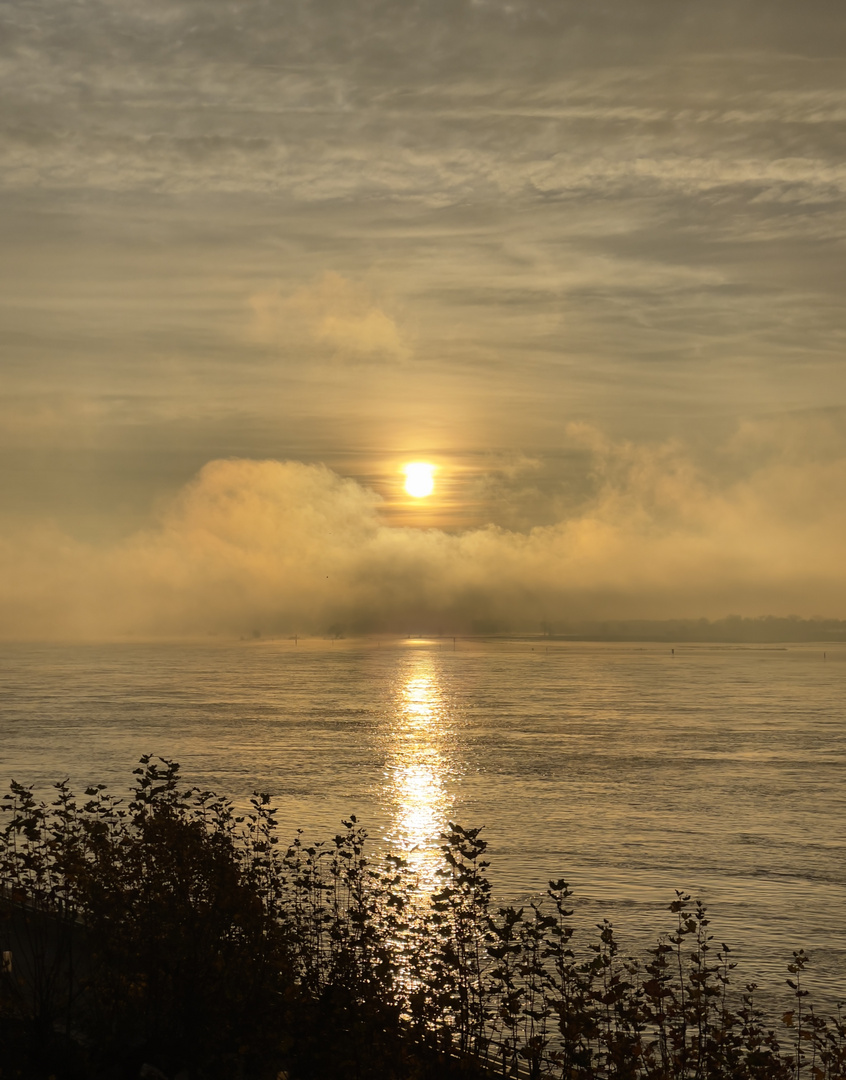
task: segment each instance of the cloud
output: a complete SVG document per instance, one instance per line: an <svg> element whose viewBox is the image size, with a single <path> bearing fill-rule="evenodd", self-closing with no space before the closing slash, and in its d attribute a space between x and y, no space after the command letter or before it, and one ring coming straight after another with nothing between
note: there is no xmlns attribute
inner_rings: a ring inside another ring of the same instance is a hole
<svg viewBox="0 0 846 1080"><path fill-rule="evenodd" d="M304 335L311 343L328 351L337 359L354 362L375 361L405 362L412 354L395 321L375 304L368 289L333 272L326 272L321 278L285 297L277 290L264 290L251 297L250 304L253 315L252 333L257 340L276 343L296 341Z"/></svg>
<svg viewBox="0 0 846 1080"><path fill-rule="evenodd" d="M606 197L672 193L693 201L728 188L743 200L754 187L786 199L842 200L844 185L838 139L845 103L837 51L843 32L823 0L796 10L754 0L726 19L709 7L708 17L655 2L588 11L583 3L377 5L365 0L298 7L249 4L242 10L207 2L199 19L195 2L148 0L142 13L114 0L72 5L53 0L3 4L0 81L1 184L31 193L36 188L186 194L216 193L322 202L352 199L363 209L375 198L466 208L467 200L505 197L525 205L597 190ZM799 42L809 34L808 51L827 55L811 68Z"/></svg>
<svg viewBox="0 0 846 1080"><path fill-rule="evenodd" d="M679 443L643 444L610 441L594 429L572 428L570 439L590 451L596 482L595 496L576 513L551 525L518 532L492 526L458 533L386 526L375 493L324 468L295 462L228 460L211 461L172 501L155 524L121 542L97 547L80 544L47 527L4 537L0 589L7 638L100 638L265 633L319 633L336 624L350 632L411 630L536 629L543 622L588 618L647 618L774 614L842 615L846 604L846 570L841 559L846 510L831 494L846 488L846 448L840 439L837 455L794 440L783 445L765 431L739 433L741 443L768 444L768 453L743 475L725 482L695 463Z"/></svg>

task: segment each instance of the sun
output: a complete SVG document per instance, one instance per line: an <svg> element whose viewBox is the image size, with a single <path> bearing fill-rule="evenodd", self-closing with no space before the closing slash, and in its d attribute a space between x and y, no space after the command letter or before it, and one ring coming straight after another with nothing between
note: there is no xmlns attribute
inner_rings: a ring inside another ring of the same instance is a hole
<svg viewBox="0 0 846 1080"><path fill-rule="evenodd" d="M405 489L408 494L415 498L423 498L431 495L434 489L434 474L436 469L434 465L424 462L413 462L405 465L403 469L406 478Z"/></svg>

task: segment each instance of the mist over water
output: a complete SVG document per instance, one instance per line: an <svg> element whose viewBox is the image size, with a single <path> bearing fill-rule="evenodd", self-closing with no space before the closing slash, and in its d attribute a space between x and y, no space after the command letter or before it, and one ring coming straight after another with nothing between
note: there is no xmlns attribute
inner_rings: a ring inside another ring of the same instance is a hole
<svg viewBox="0 0 846 1080"><path fill-rule="evenodd" d="M4 646L0 657L0 775L48 790L48 783L68 775L78 790L97 781L123 791L140 754L150 752L179 760L187 784L212 788L242 804L255 788L274 794L285 841L301 826L309 840L333 836L341 819L354 812L380 848L406 852L424 883L434 883L439 833L449 820L486 829L495 895L508 902L540 895L550 878L564 877L575 890L576 921L581 929L607 917L616 925L623 949L639 950L672 925L666 907L679 887L709 905L715 939L737 949L737 985L754 979L769 991L782 983L792 948L810 952L812 986L820 1003L846 997L846 845L843 841L846 648L837 645L772 647L701 645L603 645L534 641L393 640L375 641L266 641L208 645Z"/></svg>

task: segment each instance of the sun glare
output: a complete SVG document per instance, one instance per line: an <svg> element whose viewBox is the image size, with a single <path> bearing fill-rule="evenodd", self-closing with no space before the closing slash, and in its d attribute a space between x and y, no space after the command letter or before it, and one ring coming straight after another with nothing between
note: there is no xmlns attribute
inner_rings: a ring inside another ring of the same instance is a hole
<svg viewBox="0 0 846 1080"><path fill-rule="evenodd" d="M434 479L435 465L423 462L413 462L405 465L403 469L406 478L405 489L408 494L415 498L423 498L430 495L434 488Z"/></svg>

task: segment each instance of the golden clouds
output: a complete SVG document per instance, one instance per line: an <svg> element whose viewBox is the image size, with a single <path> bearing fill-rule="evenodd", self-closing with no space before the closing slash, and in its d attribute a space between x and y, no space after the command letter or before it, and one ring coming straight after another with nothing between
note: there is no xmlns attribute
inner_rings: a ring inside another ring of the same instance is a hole
<svg viewBox="0 0 846 1080"><path fill-rule="evenodd" d="M304 340L336 359L351 362L402 362L410 359L410 349L396 322L375 301L366 286L351 281L334 272L327 272L319 279L285 297L275 290L265 290L254 295L250 300L253 317L252 333L255 339L267 343L294 343Z"/></svg>
<svg viewBox="0 0 846 1080"><path fill-rule="evenodd" d="M846 452L824 460L773 455L742 478L724 482L695 465L679 444L645 445L611 442L582 429L573 436L592 441L598 488L589 505L554 524L521 533L490 526L458 534L387 526L374 493L321 467L291 462L232 460L211 462L179 494L155 525L113 545L85 546L47 529L4 538L0 587L5 637L47 638L222 634L316 632L338 623L350 632L419 629L467 630L481 624L536 630L543 619L646 618L771 614L839 615L846 600L846 569L841 556L846 510L830 493L846 489Z"/></svg>

